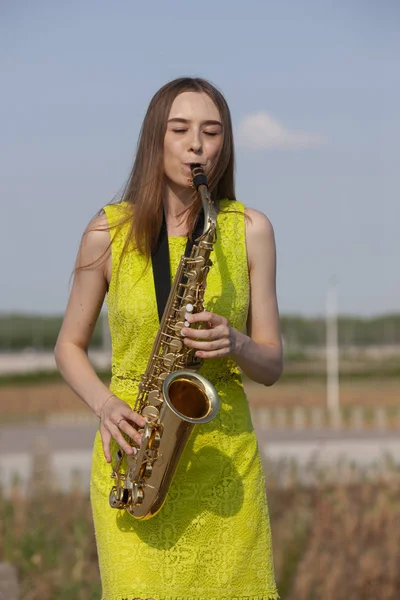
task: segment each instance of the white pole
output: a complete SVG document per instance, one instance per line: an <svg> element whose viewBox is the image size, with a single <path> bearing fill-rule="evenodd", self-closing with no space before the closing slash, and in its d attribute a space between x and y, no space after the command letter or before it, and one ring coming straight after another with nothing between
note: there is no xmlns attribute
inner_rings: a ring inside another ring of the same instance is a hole
<svg viewBox="0 0 400 600"><path fill-rule="evenodd" d="M339 359L338 336L337 311L337 294L336 279L332 277L327 289L326 304L326 349L327 383L327 404L328 410L332 413L338 414L339 410Z"/></svg>

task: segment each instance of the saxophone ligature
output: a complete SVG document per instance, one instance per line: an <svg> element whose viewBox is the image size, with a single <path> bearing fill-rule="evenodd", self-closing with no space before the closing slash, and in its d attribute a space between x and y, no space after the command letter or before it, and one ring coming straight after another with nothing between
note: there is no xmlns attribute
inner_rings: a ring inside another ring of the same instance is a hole
<svg viewBox="0 0 400 600"><path fill-rule="evenodd" d="M140 447L130 440L136 451L136 455L129 455L118 449L112 477L115 481L110 493L109 501L112 508L124 509L136 519L149 519L162 508L181 455L195 425L209 422L218 414L220 403L217 391L208 380L196 372L203 362L195 354L195 350L184 345L181 333L183 326L189 326L186 315L204 310L204 297L207 274L212 264L210 258L216 239L216 212L208 190L208 181L201 165L191 164L192 181L201 197L204 219L203 233L195 240L189 256L182 256L167 302L146 370L140 382L138 395L133 409L146 419Z"/></svg>

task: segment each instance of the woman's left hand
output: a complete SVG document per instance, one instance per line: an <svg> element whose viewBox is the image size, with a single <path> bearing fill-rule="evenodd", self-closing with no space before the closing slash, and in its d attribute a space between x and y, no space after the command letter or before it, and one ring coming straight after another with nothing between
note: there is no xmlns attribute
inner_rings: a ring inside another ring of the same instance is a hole
<svg viewBox="0 0 400 600"><path fill-rule="evenodd" d="M214 358L226 356L235 351L235 330L230 326L229 322L225 317L206 311L198 312L187 316L187 320L191 325L195 323L205 323L204 328L200 329L188 327L182 328L182 334L184 337L184 342L188 347L196 349L196 355L200 358Z"/></svg>

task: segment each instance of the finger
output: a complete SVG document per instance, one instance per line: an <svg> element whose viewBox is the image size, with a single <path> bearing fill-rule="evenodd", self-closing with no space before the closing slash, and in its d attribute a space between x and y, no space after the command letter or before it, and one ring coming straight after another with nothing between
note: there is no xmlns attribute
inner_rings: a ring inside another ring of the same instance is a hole
<svg viewBox="0 0 400 600"><path fill-rule="evenodd" d="M128 421L122 418L119 423L116 424L119 429L129 437L137 444L140 446L142 439L142 435L135 429L130 425Z"/></svg>
<svg viewBox="0 0 400 600"><path fill-rule="evenodd" d="M132 410L128 407L117 407L112 413L108 415L108 421L112 424L118 426L120 422L125 421L129 423L133 423L142 429L145 426L146 422L145 418L135 411ZM134 431L136 432L136 428Z"/></svg>
<svg viewBox="0 0 400 600"><path fill-rule="evenodd" d="M212 324L212 326L216 326L217 324L222 323L225 318L209 311L204 311L188 315L187 320L190 323L203 322L207 322Z"/></svg>
<svg viewBox="0 0 400 600"><path fill-rule="evenodd" d="M140 427L144 427L146 424L146 420L138 413L136 411L130 410L126 417L127 421L132 421L138 425Z"/></svg>
<svg viewBox="0 0 400 600"><path fill-rule="evenodd" d="M229 353L227 349L223 348L221 349L210 351L198 351L196 352L196 356L201 357L199 358L206 359L219 358L227 356Z"/></svg>
<svg viewBox="0 0 400 600"><path fill-rule="evenodd" d="M206 342L195 340L188 339L187 346L202 351L207 352L220 349L225 349L229 350L229 340L222 339Z"/></svg>
<svg viewBox="0 0 400 600"><path fill-rule="evenodd" d="M120 447L126 454L131 455L135 453L134 449L132 447L126 440L121 433L120 429L116 425L112 424L108 428L112 436ZM141 436L132 439L140 446L141 440ZM135 436L140 434L136 432ZM123 423L121 422L120 426Z"/></svg>
<svg viewBox="0 0 400 600"><path fill-rule="evenodd" d="M181 330L181 332L184 337L203 339L207 340L208 339L216 339L219 337L223 337L221 330L217 327L212 329L191 329L186 327Z"/></svg>
<svg viewBox="0 0 400 600"><path fill-rule="evenodd" d="M131 426L132 422L140 428L144 428L146 424L146 420L138 413L136 411L130 410L126 415L122 414L121 416L116 423L118 427L139 445L140 445L142 440L142 436L137 430L137 428Z"/></svg>

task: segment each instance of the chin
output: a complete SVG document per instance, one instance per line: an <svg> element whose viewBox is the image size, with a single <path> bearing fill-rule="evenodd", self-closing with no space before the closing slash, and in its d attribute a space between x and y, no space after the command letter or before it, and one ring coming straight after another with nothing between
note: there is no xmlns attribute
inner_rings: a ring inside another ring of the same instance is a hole
<svg viewBox="0 0 400 600"><path fill-rule="evenodd" d="M175 187L180 187L185 189L189 188L191 183L191 179L190 176L186 175L182 175L178 176L170 177L166 174L166 181L168 185Z"/></svg>

